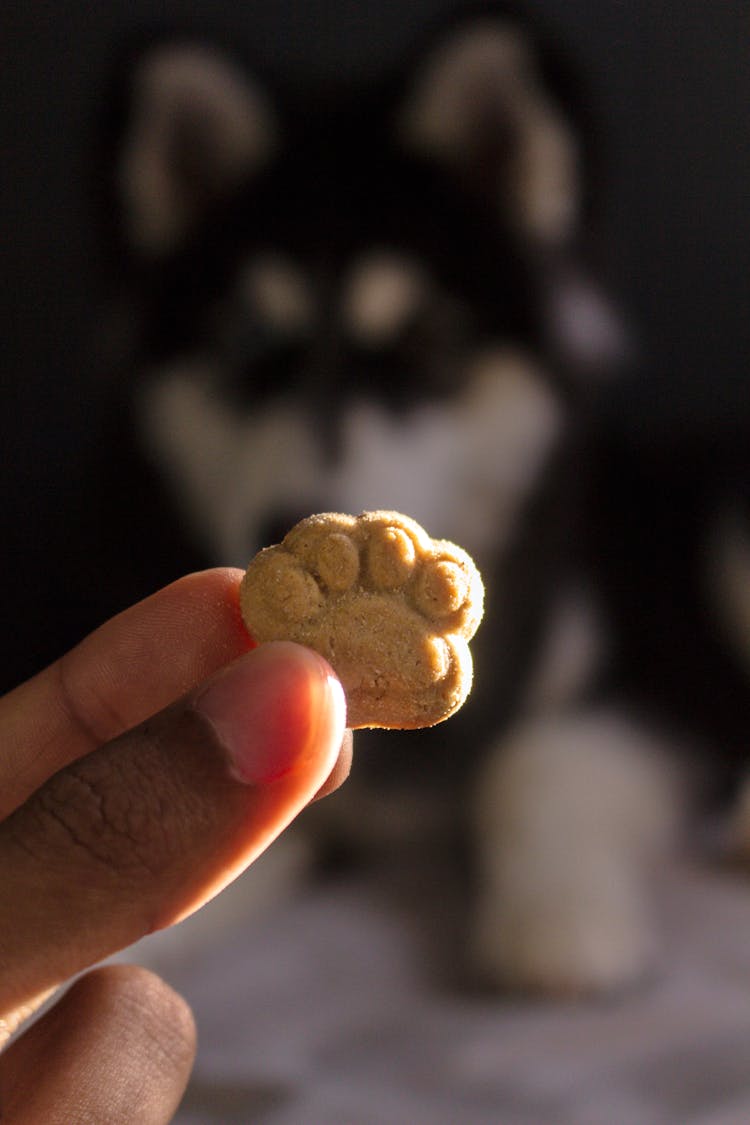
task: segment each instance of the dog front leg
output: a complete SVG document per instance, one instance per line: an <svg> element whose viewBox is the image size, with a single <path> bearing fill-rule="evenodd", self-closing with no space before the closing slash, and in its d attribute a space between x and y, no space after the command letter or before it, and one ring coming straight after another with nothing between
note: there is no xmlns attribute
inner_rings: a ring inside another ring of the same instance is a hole
<svg viewBox="0 0 750 1125"><path fill-rule="evenodd" d="M658 945L648 897L648 868L675 833L680 805L675 769L669 766L664 748L615 711L589 711L528 720L493 753L480 780L474 805L480 888L472 936L473 967L482 979L494 985L562 995L575 995L616 990L638 980L653 967Z"/></svg>

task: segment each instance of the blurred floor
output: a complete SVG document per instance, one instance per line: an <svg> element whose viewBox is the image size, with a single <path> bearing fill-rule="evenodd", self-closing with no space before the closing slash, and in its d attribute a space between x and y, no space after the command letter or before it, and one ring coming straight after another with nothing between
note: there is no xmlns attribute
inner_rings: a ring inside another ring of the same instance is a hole
<svg viewBox="0 0 750 1125"><path fill-rule="evenodd" d="M630 994L603 1002L557 1004L470 996L441 985L439 960L453 937L439 871L421 869L406 857L398 870L343 876L314 886L304 881L289 901L256 903L257 888L248 883L185 933L160 936L136 948L191 1000L198 1022L200 1045L196 1069L175 1125L457 1125L748 1125L750 1115L750 881L681 860L660 875L658 907L665 938L665 957L657 977ZM273 864L290 862L280 854L271 864L270 887L279 879Z"/></svg>

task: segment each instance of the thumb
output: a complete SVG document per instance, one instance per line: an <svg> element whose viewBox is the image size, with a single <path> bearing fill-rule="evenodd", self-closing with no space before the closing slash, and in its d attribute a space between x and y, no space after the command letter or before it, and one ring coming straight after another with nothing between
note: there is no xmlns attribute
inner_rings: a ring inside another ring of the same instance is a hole
<svg viewBox="0 0 750 1125"><path fill-rule="evenodd" d="M0 910L0 1015L16 1009L46 989L153 930L178 921L208 900L249 864L318 792L336 765L345 727L345 702L341 687L325 661L310 650L282 641L261 646L237 660L179 702L54 775L0 826L0 903L12 904L12 910Z"/></svg>

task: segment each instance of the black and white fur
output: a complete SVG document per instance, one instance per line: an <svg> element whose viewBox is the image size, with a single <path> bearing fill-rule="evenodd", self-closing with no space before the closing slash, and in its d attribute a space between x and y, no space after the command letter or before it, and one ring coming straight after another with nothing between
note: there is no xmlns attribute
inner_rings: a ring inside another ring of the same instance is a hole
<svg viewBox="0 0 750 1125"><path fill-rule="evenodd" d="M645 859L664 841L676 819L670 739L641 723L611 687L619 649L592 535L599 521L588 513L592 419L600 378L616 368L625 344L617 318L584 267L587 166L585 133L569 120L544 56L528 32L513 22L489 17L460 24L435 37L396 77L347 97L297 99L260 81L225 52L181 41L155 46L141 57L130 75L115 171L130 269L134 420L142 447L168 488L187 533L208 562L241 565L303 515L322 510L400 509L474 554L488 589L487 617L476 642L476 688L461 717L424 735L389 736L388 769L427 788L426 774L448 788L472 839L475 887L468 946L479 973L492 982L567 992L617 987L645 972L654 956L654 937L643 877ZM713 586L730 629L738 627L737 605L747 618L750 560L740 533L722 537ZM749 620L737 630L746 648Z"/></svg>

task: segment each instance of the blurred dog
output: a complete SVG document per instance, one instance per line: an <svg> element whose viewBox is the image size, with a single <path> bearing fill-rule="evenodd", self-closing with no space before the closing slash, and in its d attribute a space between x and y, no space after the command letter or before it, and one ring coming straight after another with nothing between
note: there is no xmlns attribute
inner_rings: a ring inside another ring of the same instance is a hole
<svg viewBox="0 0 750 1125"><path fill-rule="evenodd" d="M469 948L476 969L493 983L574 992L619 986L643 973L653 957L653 933L639 873L645 858L673 823L675 808L664 740L643 728L609 689L618 640L612 626L628 575L600 582L601 552L591 537L612 526L606 504L592 515L590 459L600 377L619 368L626 348L619 320L584 265L589 167L586 129L573 87L524 27L488 16L447 27L377 88L317 99L276 91L223 52L190 43L165 43L146 51L129 74L116 167L128 256L135 416L142 448L167 485L184 526L207 561L244 566L258 548L278 540L299 517L322 510L400 509L473 553L488 589L487 615L476 645L476 688L462 715L434 731L400 737L364 735L353 783L376 795L365 817L352 792L342 796L362 819L398 834L403 819L418 833L430 783L464 822L473 846L475 888Z"/></svg>

